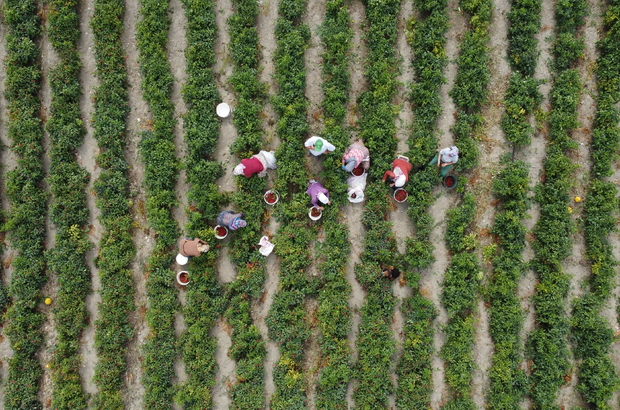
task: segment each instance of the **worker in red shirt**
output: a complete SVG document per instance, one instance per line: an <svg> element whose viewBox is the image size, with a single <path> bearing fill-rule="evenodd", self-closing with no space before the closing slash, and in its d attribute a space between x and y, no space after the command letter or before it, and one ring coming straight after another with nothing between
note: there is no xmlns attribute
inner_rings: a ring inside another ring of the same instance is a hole
<svg viewBox="0 0 620 410"><path fill-rule="evenodd" d="M390 186L395 188L399 188L403 187L408 180L408 176L413 166L405 159L399 157L392 162L392 170L385 171L382 181L385 182L389 177L391 180Z"/></svg>

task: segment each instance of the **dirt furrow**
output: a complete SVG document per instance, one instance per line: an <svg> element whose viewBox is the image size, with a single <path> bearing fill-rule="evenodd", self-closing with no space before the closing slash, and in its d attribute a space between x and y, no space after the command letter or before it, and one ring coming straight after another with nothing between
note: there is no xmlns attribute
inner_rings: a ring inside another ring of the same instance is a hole
<svg viewBox="0 0 620 410"><path fill-rule="evenodd" d="M353 31L353 37L351 41L351 66L350 73L351 87L349 95L349 114L347 120L349 125L357 124L358 120L357 105L357 99L368 87L364 73L364 64L368 56L368 52L364 36L366 20L365 15L365 8L361 1L355 0L349 4L349 12L351 19L351 24L350 26ZM352 132L355 137L357 132L354 128Z"/></svg>
<svg viewBox="0 0 620 410"><path fill-rule="evenodd" d="M431 240L435 247L434 252L435 260L430 269L421 275L420 284L420 293L432 301L438 311L438 315L435 321L434 344L435 353L433 357L433 373L432 377L433 383L433 392L431 396L431 405L433 409L439 409L447 387L444 378L444 367L443 360L439 357L439 353L445 341L445 334L442 327L447 323L447 313L441 303L441 287L445 271L450 261L445 257L448 253L444 239L446 226L445 219L447 209L452 205L456 198L454 194L443 192L429 210L431 217L437 222L431 233ZM441 189L437 188L433 191L433 195L438 195Z"/></svg>
<svg viewBox="0 0 620 410"><path fill-rule="evenodd" d="M228 386L234 382L235 378L235 362L228 357L228 351L232 344L229 333L231 330L223 319L218 321L215 327L211 331L209 335L216 338L218 346L216 352L217 371L215 376L216 380L212 392L214 410L224 410L228 409L231 402L228 390Z"/></svg>
<svg viewBox="0 0 620 410"><path fill-rule="evenodd" d="M412 50L407 40L407 23L413 16L413 2L406 1L401 3L400 13L398 17L398 34L396 42L397 51L401 58L400 74L397 78L400 84L397 97L394 103L400 105L400 110L396 122L397 153L403 153L408 151L407 141L411 133L411 127L413 119L413 112L409 99L410 85L413 81L413 69L411 63L413 56ZM395 307L392 325L393 336L396 342L396 350L393 356L390 371L394 386L394 392L396 392L398 385L396 370L398 364L403 353L403 332L404 320L401 308L403 298L412 296L412 289L408 286L402 286L400 281L394 281L393 286L394 295L398 300ZM405 240L414 234L414 227L411 220L407 214L407 203L395 204L395 209L389 214L396 240L399 254L404 255L406 246ZM391 394L389 398L389 406L393 408L396 404L396 394ZM406 282L408 278L404 274L402 279Z"/></svg>
<svg viewBox="0 0 620 410"><path fill-rule="evenodd" d="M43 134L43 146L46 154L42 156L43 170L47 179L50 174L50 138L45 126L47 118L50 114L51 98L51 91L49 77L50 70L58 63L59 59L49 40L47 30L43 30L39 45L41 52L41 61L42 77L40 94L42 107L41 111L44 125ZM39 401L45 405L51 402L52 384L50 368L45 366L51 361L54 347L56 343L57 333L55 329L51 308L47 308L43 310L46 317L42 326L44 338L44 344L38 355L43 369L43 375L40 381L38 397ZM46 218L46 232L45 249L51 249L55 246L56 226L52 223L48 212ZM42 287L42 294L47 297L55 298L58 285L56 275L48 276L48 282ZM48 197L47 206L48 211L52 199ZM46 191L49 191L49 185L45 183Z"/></svg>
<svg viewBox="0 0 620 410"><path fill-rule="evenodd" d="M90 318L88 326L83 333L80 353L83 358L80 371L84 392L92 394L97 392L96 386L92 380L98 361L94 344L95 327L94 325L98 315L98 305L101 300L99 293L101 286L100 279L95 266L94 260L98 252L98 246L103 229L99 219L101 213L95 202L96 198L93 192L93 182L99 178L100 170L94 161L99 152L97 143L93 136L93 128L91 122L94 107L92 98L95 89L98 85L98 81L95 75L94 39L92 30L89 25L93 14L94 0L86 0L81 3L79 12L81 37L78 46L78 51L81 57L82 67L80 74L80 81L83 91L80 106L86 132L82 146L77 150L77 158L80 166L87 170L91 177L87 189L87 204L89 211L89 238L93 244L93 248L86 254L86 260L91 272L92 292L86 298L86 307Z"/></svg>
<svg viewBox="0 0 620 410"><path fill-rule="evenodd" d="M320 0L308 0L307 7L308 12L304 15L304 21L310 29L310 39L304 56L306 73L306 84L305 95L309 103L307 110L307 121L311 135L319 135L323 129L323 116L321 104L324 97L323 89L322 64L323 45L318 32L325 16L325 2ZM317 325L312 331L308 341L304 359L304 372L308 384L307 397L307 408L316 409L316 392L321 354L319 343L320 329ZM323 162L322 157L315 157L311 155L306 155L306 162L310 178L318 178L319 173L323 170ZM320 275L317 264L316 251L316 246L320 239L312 243L312 263L308 269L308 274L313 276ZM308 298L306 305L308 317L316 318L318 307L317 298ZM319 239L323 233L322 228L319 234Z"/></svg>
<svg viewBox="0 0 620 410"><path fill-rule="evenodd" d="M228 81L233 71L233 65L229 50L230 38L227 21L233 13L233 8L230 0L218 0L216 7L217 40L215 46L216 63L214 69L217 88L223 102L228 103L234 110L235 102L235 96ZM227 409L230 403L228 387L234 379L236 363L228 357L228 350L232 343L229 334L225 329L231 330L227 327L226 321L222 318L211 331L210 335L216 338L218 345L215 358L217 365L215 384L212 390L213 405L215 409ZM232 170L236 163L231 154L229 148L237 137L237 131L230 116L221 120L220 132L215 153L215 158L221 159L225 174L217 182L220 187L220 191L231 192L236 191ZM236 270L229 260L228 251L228 242L220 251L217 267L218 279L224 282L232 282L236 276Z"/></svg>
<svg viewBox="0 0 620 410"><path fill-rule="evenodd" d="M433 191L433 195L440 195L431 207L428 214L437 222L431 233L431 241L435 246L434 253L435 261L429 270L421 275L420 284L421 294L430 299L438 310L438 315L435 322L433 366L433 392L431 396L431 405L433 409L438 409L444 397L447 387L445 383L443 360L439 357L439 353L445 341L445 334L442 328L447 322L447 313L441 303L441 291L444 273L449 263L447 247L444 240L445 234L445 220L446 212L453 204L456 199L456 194L437 187ZM446 36L446 43L444 48L448 63L444 71L446 82L440 89L440 95L443 115L439 118L437 126L439 133L440 147L452 145L454 140L449 128L454 124L455 106L449 93L453 86L456 78L457 68L456 60L458 56L460 40L467 28L467 21L461 12L457 0L450 0L447 7L448 11L449 27Z"/></svg>
<svg viewBox="0 0 620 410"><path fill-rule="evenodd" d="M409 148L406 142L411 133L411 126L413 119L413 114L411 104L409 100L410 86L413 81L414 74L412 64L413 52L411 47L408 42L408 37L409 33L407 29L408 22L414 17L413 8L413 2L406 1L401 4L400 14L398 18L398 33L396 43L397 52L401 58L400 75L396 77L400 84L398 90L398 94L394 102L400 107L399 113L396 121L397 131L396 136L398 140L397 153L407 152ZM398 241L398 232L395 233Z"/></svg>
<svg viewBox="0 0 620 410"><path fill-rule="evenodd" d="M357 337L361 320L360 310L364 303L366 297L366 293L356 278L354 270L355 265L361 263L360 256L364 248L365 229L361 221L363 207L357 204L349 204L344 207L345 223L349 228L349 239L351 246L351 255L347 267L347 279L351 285L352 291L349 300L349 308L351 309L352 323L351 329L349 335L349 344L352 354L352 362L356 363L358 359L358 354L356 346ZM347 395L347 401L350 408L354 407L353 397L353 391L357 383L353 380L348 386Z"/></svg>
<svg viewBox="0 0 620 410"><path fill-rule="evenodd" d="M186 106L181 94L181 90L187 79L185 52L187 41L185 34L187 20L180 0L170 0L168 15L171 21L167 45L168 59L174 80L171 89L171 101L175 109L176 122L173 130L175 139L176 155L181 163L188 149L183 138L184 132L182 118L186 111ZM176 196L178 203L177 207L172 210L172 215L179 225L181 232L185 231L184 227L187 223L187 215L185 211L188 205L187 194L189 186L186 180L186 170L181 168L175 188ZM174 362L175 384L181 384L187 380L184 364L179 354ZM175 316L175 335L177 340L185 329L183 314L178 312ZM185 297L185 289L180 289L179 300L183 304ZM181 408L174 402L173 408Z"/></svg>
<svg viewBox="0 0 620 410"><path fill-rule="evenodd" d="M352 325L349 335L349 346L351 350L353 363L357 362L358 356L356 344L361 318L360 310L364 304L366 294L357 280L354 270L355 265L361 263L360 255L364 248L365 230L361 221L363 207L357 204L348 204L343 208L345 217L344 223L349 227L349 239L351 246L351 255L347 267L347 279L351 286L352 290L348 305L351 310ZM347 120L348 124L352 125L358 123L357 99L367 88L367 83L364 74L364 65L368 52L364 39L365 25L365 8L361 1L356 0L349 4L349 14L351 18L350 27L353 31L350 72L351 86L348 99L349 105ZM354 407L353 394L357 382L353 379L349 384L347 390L347 401L349 408ZM351 142L355 141L356 130L353 128Z"/></svg>
<svg viewBox="0 0 620 410"><path fill-rule="evenodd" d="M141 382L141 347L145 341L149 330L144 317L147 306L145 280L143 272L146 261L154 247L154 239L147 226L145 203L145 195L142 185L144 174L144 167L141 161L138 148L141 131L152 127L152 116L146 103L142 98L142 92L140 88L141 80L138 62L138 53L136 41L136 28L139 16L139 0L126 1L126 10L124 18L122 42L127 56L128 92L128 98L130 109L127 119L127 139L126 160L130 166L128 173L130 184L130 192L135 202L132 211L137 229L133 230L133 238L136 249L136 256L130 267L133 273L136 312L130 314L129 319L134 329L134 336L128 346L127 357L127 368L125 384L123 391L124 401L127 409L136 410L143 408L144 392L144 387Z"/></svg>
<svg viewBox="0 0 620 410"><path fill-rule="evenodd" d="M216 7L216 21L218 29L218 37L215 45L216 63L214 67L214 71L218 90L223 102L228 103L234 110L235 102L235 96L228 82L233 70L233 65L229 50L230 36L228 30L227 21L233 12L230 0L218 0ZM232 192L236 191L232 170L237 163L237 159L230 153L229 148L232 143L237 139L237 131L233 124L232 117L222 119L220 133L214 155L222 164L224 171L224 175L217 182L220 192ZM222 268L218 264L218 270Z"/></svg>
<svg viewBox="0 0 620 410"><path fill-rule="evenodd" d="M171 101L175 108L175 117L177 120L174 128L176 155L181 161L184 157L187 149L183 136L184 132L182 119L186 111L186 106L181 94L181 90L187 79L185 54L184 53L187 46L187 40L185 36L185 29L187 24L187 20L180 0L171 0L169 8L169 16L171 20L167 46L169 63L174 79L171 91ZM185 195L189 188L185 175L186 171L183 168L180 172L175 189L178 202L178 206L172 211L173 217L178 222L182 232L187 220L187 216L185 212L187 205L187 195Z"/></svg>
<svg viewBox="0 0 620 410"><path fill-rule="evenodd" d="M468 22L460 8L457 0L448 0L447 11L448 9L449 26L446 35L446 43L444 49L448 62L444 70L446 81L442 86L440 90L440 96L442 107L442 115L438 122L440 144L441 148L452 144L453 138L450 131L450 127L454 124L454 114L456 108L449 94L454 84L458 67L456 61L459 54L460 42L463 35L466 31Z"/></svg>
<svg viewBox="0 0 620 410"><path fill-rule="evenodd" d="M481 112L485 119L484 134L479 143L480 151L479 165L477 171L476 185L473 189L476 193L478 209L475 219L475 228L480 244L479 249L492 243L492 238L488 233L494 221L496 208L493 204L494 198L492 194L493 178L499 167L500 156L505 153L508 147L501 125L501 120L504 113L503 101L511 71L507 59L508 42L507 37L508 26L507 15L510 9L509 1L495 1L493 10L491 24L489 28L490 39L488 44L490 59L490 76L488 102ZM489 373L492 364L493 346L489 331L489 311L481 299L478 304L478 313L474 349L474 359L477 367L473 375L473 399L477 406L483 408L486 403L485 396L490 384ZM490 264L485 264L485 279L489 280L492 270ZM481 250L478 259L482 260Z"/></svg>
<svg viewBox="0 0 620 410"><path fill-rule="evenodd" d="M279 349L276 343L270 339L265 319L272 305L274 294L277 290L279 285L279 277L278 272L280 271L279 260L273 252L266 258L266 269L267 277L264 284L263 293L261 299L254 301L252 312L252 318L260 333L262 338L266 343L266 348L267 354L264 365L265 373L265 401L268 407L275 390L275 385L273 377L273 372L275 364L279 361L280 355ZM281 224L271 217L265 234L276 233Z"/></svg>
<svg viewBox="0 0 620 410"><path fill-rule="evenodd" d="M323 46L318 31L323 21L325 14L325 2L321 0L308 0L307 9L312 12L307 12L304 19L310 30L310 39L308 47L305 54L306 80L306 87L305 96L309 101L309 105L307 109L307 120L310 128L310 133L317 136L323 128L323 121L322 110L320 105L323 99L322 78L322 71L321 73Z"/></svg>
<svg viewBox="0 0 620 410"><path fill-rule="evenodd" d="M260 81L267 85L267 91L269 96L275 95L277 91L277 86L274 77L275 68L273 57L276 48L275 31L276 22L278 15L278 0L259 0L260 13L257 19L257 26L261 56L261 64ZM275 148L279 145L279 139L276 135L275 124L275 112L268 99L264 102L262 130L264 130L266 142ZM274 181L268 180L270 185Z"/></svg>
<svg viewBox="0 0 620 410"><path fill-rule="evenodd" d="M14 169L16 165L16 158L12 151L8 149L10 142L7 136L7 102L4 96L6 75L3 63L0 69L0 142L2 145L0 152L0 188L1 192L6 192L6 176L7 172ZM4 385L6 381L8 373L8 360L13 356L13 352L10 346L9 339L4 334L4 327L0 332L0 407L4 406ZM0 279L2 286L8 287L11 277L12 269L10 263L12 259L13 251L6 241L3 234L2 243L6 246L0 255L2 258L2 263ZM4 24L0 24L0 61L4 62L6 57L6 42L5 42L7 31ZM0 195L0 208L6 213L10 208L6 195ZM0 7L4 7L4 1L0 1Z"/></svg>
<svg viewBox="0 0 620 410"><path fill-rule="evenodd" d="M574 185L570 193L571 197L585 197L589 180L591 155L590 150L593 122L597 107L595 99L597 95L596 80L594 73L594 69L598 55L596 48L596 42L599 38L599 31L602 25L600 2L590 1L588 7L588 13L579 34L585 42L584 56L578 67L583 89L577 111L577 118L581 126L572 133L572 137L578 144L577 149L569 151L567 155L578 167L573 174ZM562 262L564 271L571 276L571 287L569 293L567 311L570 316L573 299L583 296L584 292L583 286L591 272L590 265L585 258L586 246L583 226L579 221L583 219L583 203L572 202L571 206L573 210L573 216L577 223L577 230L572 236L573 246L571 255ZM560 390L559 399L559 404L566 407L573 406L586 407L583 397L577 390L578 379L574 359L571 355L573 376L568 385ZM573 351L573 343L569 340L569 349ZM612 326L616 323L613 319Z"/></svg>
<svg viewBox="0 0 620 410"><path fill-rule="evenodd" d="M551 57L551 36L555 30L555 21L554 17L555 1L542 1L541 22L541 31L535 36L538 42L539 56L534 78L545 82L538 87L543 98L540 108L540 113L546 113L550 111L549 95L551 87L551 76L549 64ZM537 127L530 145L525 147L515 155L515 159L521 159L528 163L530 167L529 176L531 189L537 185L541 178L547 142L547 128L540 123L541 128ZM525 341L535 325L535 312L530 300L535 293L535 288L537 281L535 273L530 268L519 282L518 293L525 316L520 338ZM540 206L533 200L527 213L529 217L522 221L530 233L526 237L526 245L523 255L524 262L529 262L535 256L531 246L532 237L531 232L538 221L540 216ZM532 405L530 398L526 397L523 406L528 410ZM525 360L523 366L529 374L529 366ZM536 118L532 118L530 123L537 124Z"/></svg>

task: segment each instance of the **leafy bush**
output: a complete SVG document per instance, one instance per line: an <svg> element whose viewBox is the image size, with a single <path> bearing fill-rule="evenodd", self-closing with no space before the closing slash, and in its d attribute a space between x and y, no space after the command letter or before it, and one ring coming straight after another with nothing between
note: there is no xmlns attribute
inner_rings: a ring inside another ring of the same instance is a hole
<svg viewBox="0 0 620 410"><path fill-rule="evenodd" d="M53 357L50 364L53 384L52 407L59 409L85 409L87 403L80 376L81 357L79 340L82 332L89 322L84 299L90 291L90 271L85 260L85 254L92 246L85 235L89 215L86 203L86 187L89 177L88 173L78 165L75 151L81 143L85 132L82 122L79 104L81 96L79 73L81 65L77 47L79 35L79 25L76 1L51 1L48 9L49 36L52 44L60 57L60 62L50 71L51 101L51 115L46 124L51 143L51 166L48 181L52 195L49 220L57 226L56 242L54 247L46 252L49 268L58 278L59 286L54 309L55 325L58 335Z"/></svg>
<svg viewBox="0 0 620 410"><path fill-rule="evenodd" d="M41 75L40 52L36 44L40 35L40 24L37 1L10 0L3 3L4 18L7 25L6 41L7 55L4 63L6 68L5 95L8 111L7 128L12 150L17 158L17 167L6 174L6 194L11 207L3 230L8 231L12 247L18 252L12 263L13 269L9 292L13 302L6 313L5 334L9 339L13 355L8 361L8 374L6 379L4 405L7 410L27 409L43 409L42 404L38 400L38 382L42 375L42 370L36 354L43 341L41 326L45 316L36 308L41 299L40 289L46 280L44 252L46 209L47 196L42 186L44 176L41 156L43 152L42 140L43 136L39 114L41 103L39 95Z"/></svg>
<svg viewBox="0 0 620 410"><path fill-rule="evenodd" d="M174 260L174 249L178 236L178 226L171 214L172 208L176 206L175 187L179 166L175 154L173 128L175 123L174 108L170 99L170 93L173 80L166 52L169 25L168 0L141 0L140 13L142 17L137 26L137 44L140 52L139 61L142 78L143 97L148 104L153 116L153 131L143 131L140 146L140 152L144 168L144 184L146 191L146 213L149 224L155 235L157 242L145 268L147 293L149 303L146 318L151 334L144 345L143 374L142 381L145 387L145 409L169 409L173 396L172 380L174 376L173 364L177 353L174 332L174 320L178 305L174 283L174 272L169 268Z"/></svg>
<svg viewBox="0 0 620 410"><path fill-rule="evenodd" d="M97 76L101 85L95 90L93 122L94 136L97 140L100 152L96 159L101 171L99 178L94 183L96 203L101 212L99 219L104 228L100 242L98 255L95 262L101 282L99 316L96 322L95 344L99 361L95 369L94 379L99 391L94 397L94 409L124 409L121 393L126 367L125 355L127 342L133 337L133 330L128 319L128 312L135 311L132 275L129 266L135 253L131 235L132 223L130 212L127 171L128 165L124 158L124 148L126 144L126 116L128 111L125 54L121 40L123 30L122 19L125 9L123 0L96 0L94 7L94 13L90 23L94 35Z"/></svg>

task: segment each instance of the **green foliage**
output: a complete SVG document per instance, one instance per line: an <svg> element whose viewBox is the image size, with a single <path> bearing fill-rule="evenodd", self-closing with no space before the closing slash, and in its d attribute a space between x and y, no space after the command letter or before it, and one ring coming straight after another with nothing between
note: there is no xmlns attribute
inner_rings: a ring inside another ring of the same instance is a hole
<svg viewBox="0 0 620 410"><path fill-rule="evenodd" d="M581 360L578 369L579 380L577 388L587 402L597 409L611 409L610 400L620 384L620 380L610 357L611 344L614 342L613 331L606 319L602 318L601 311L616 285L617 262L613 255L612 247L608 240L609 234L615 231L618 210L617 205L617 187L611 182L603 181L600 177L610 175L612 158L618 146L619 136L617 103L620 98L617 85L618 77L618 66L617 61L620 43L618 35L618 20L609 18L617 9L617 4L608 6L606 23L606 36L598 43L600 55L597 61L596 74L598 82L597 111L595 115L591 153L594 175L589 184L584 210L584 222L583 226L586 242L586 257L590 264L589 290L584 296L574 301L571 322L575 356Z"/></svg>
<svg viewBox="0 0 620 410"><path fill-rule="evenodd" d="M85 132L82 122L80 108L81 89L79 81L80 60L77 48L77 41L80 33L76 1L60 1L52 0L49 4L47 19L49 26L49 38L61 61L50 71L51 101L51 115L46 124L51 143L51 166L48 181L52 195L50 210L50 219L57 227L55 246L46 252L49 270L58 277L59 287L54 308L55 328L58 334L53 357L50 364L53 384L52 405L55 409L86 409L87 398L82 386L79 369L81 365L80 335L89 322L84 299L90 291L90 271L85 260L85 255L91 244L84 234L89 218L85 190L90 175L78 165L75 152L81 143Z"/></svg>
<svg viewBox="0 0 620 410"><path fill-rule="evenodd" d="M172 380L174 376L173 364L176 356L176 347L174 331L174 319L178 304L174 284L174 273L170 268L174 257L173 249L178 237L177 223L171 215L171 209L177 205L175 187L179 165L175 155L173 128L176 121L170 95L173 80L166 52L169 25L168 0L141 0L140 13L142 17L137 26L137 45L140 52L139 61L142 78L143 97L148 104L153 116L153 131L144 131L140 145L140 153L145 170L144 181L146 192L146 213L149 224L155 233L157 241L146 266L148 309L146 315L151 334L144 345L143 376L142 381L145 387L145 409L166 409L170 407L173 395Z"/></svg>
<svg viewBox="0 0 620 410"><path fill-rule="evenodd" d="M473 138L484 121L480 113L482 105L486 102L488 85L490 77L488 66L489 59L487 47L487 43L489 38L488 27L490 20L491 2L487 0L462 0L462 5L465 11L471 14L470 22L471 28L464 36L459 57L457 61L458 69L454 86L450 94L457 108L456 121L451 130L454 135L455 143L459 148L460 156L456 169L467 170L477 165L478 157L478 148Z"/></svg>
<svg viewBox="0 0 620 410"><path fill-rule="evenodd" d="M275 252L280 258L280 288L274 297L271 309L266 319L271 339L279 343L281 355L280 361L274 369L275 392L269 405L272 410L304 409L306 401L306 380L301 374L304 355L303 345L311 335L311 325L304 301L305 296L316 295L317 282L311 282L305 272L310 264L310 245L317 235L316 228L308 226L306 184L309 179L303 166L305 150L293 147L302 147L309 128L306 115L307 100L305 96L306 79L304 55L310 35L309 28L301 22L307 4L306 0L284 0L278 3L279 18L276 23L275 78L280 90L271 102L278 116L276 130L281 143L276 153L278 160L278 169L275 187L285 197L279 203L277 214L282 223L275 238Z"/></svg>
<svg viewBox="0 0 620 410"><path fill-rule="evenodd" d="M414 111L413 132L408 141L409 149L407 155L412 163L418 165L426 164L434 154L437 147L436 123L442 111L439 95L439 89L445 82L443 71L447 63L445 52L446 33L448 25L448 19L445 0L434 2L416 2L416 6L422 14L420 21L411 19L408 28L412 34L409 40L414 56L413 64L415 81L411 88L410 100ZM433 188L439 181L438 173L431 167L411 175L407 188L409 193L407 213L416 227L416 236L407 239L406 260L411 267L426 268L434 261L433 246L429 238L434 221L427 211L436 199L431 193Z"/></svg>
<svg viewBox="0 0 620 410"><path fill-rule="evenodd" d="M346 270L350 255L350 246L347 226L341 220L338 208L346 199L335 197L322 217L325 242L317 248L316 255L319 261L318 269L322 274L322 284L317 299L319 305L317 316L321 332L320 346L322 357L316 395L316 408L347 409L346 395L348 384L352 376L351 359L348 337L351 326L351 314L348 303L351 288L346 276ZM324 99L322 103L324 119L324 127L322 136L336 146L336 152L324 159L322 177L326 187L333 192L341 192L345 190L342 181L343 175L338 162L345 147L349 145L350 135L345 129L346 113L350 84L349 66L352 31L349 27L350 18L347 5L343 0L329 0L326 4L326 15L319 32L323 45L323 62L322 66Z"/></svg>
<svg viewBox="0 0 620 410"><path fill-rule="evenodd" d="M183 311L184 319L187 329L178 341L178 348L184 362L188 378L177 390L175 401L188 409L202 409L212 404L211 389L214 385L217 366L215 361L216 339L208 334L215 322L224 312L226 304L225 294L218 283L215 269L219 246L215 242L207 223L219 214L221 200L216 181L222 174L222 166L212 158L219 135L219 122L214 109L220 99L213 73L215 61L214 47L217 31L215 20L215 3L203 0L182 0L187 24L186 36L188 43L185 51L187 80L182 90L182 96L188 109L184 117L184 138L188 148L184 161L188 191L189 206L186 210L188 221L186 228L188 235L210 242L211 250L206 254L190 260L188 269L191 273L191 286L187 287L187 304Z"/></svg>
<svg viewBox="0 0 620 410"><path fill-rule="evenodd" d="M45 316L36 308L41 297L40 290L45 281L44 243L46 236L45 227L47 195L43 189L42 142L43 135L39 115L41 104L39 96L41 73L39 62L40 52L36 44L41 32L37 1L9 0L3 3L4 19L6 23L6 44L7 54L4 62L6 71L5 90L8 112L7 128L12 150L17 158L17 167L6 174L6 193L11 207L3 230L9 231L10 246L18 252L12 263L13 269L9 292L13 302L7 312L4 333L9 339L13 355L8 361L8 374L6 378L4 405L7 410L28 409L42 409L42 405L38 400L38 382L43 373L36 354L43 341L41 326Z"/></svg>
<svg viewBox="0 0 620 410"><path fill-rule="evenodd" d="M129 266L135 253L131 235L132 221L130 210L127 171L128 165L123 157L126 138L125 121L128 110L126 84L125 52L122 45L121 38L123 32L122 19L124 12L124 2L119 0L96 0L94 7L94 13L90 24L94 34L97 75L100 85L95 92L93 121L94 135L101 151L96 160L101 170L100 176L94 183L97 205L101 213L99 219L104 228L100 242L99 252L95 262L101 282L99 316L96 322L95 344L99 361L95 369L94 379L99 391L94 397L93 406L97 409L124 409L121 393L126 367L125 355L127 342L133 337L133 330L128 319L128 312L134 311L132 276Z"/></svg>
<svg viewBox="0 0 620 410"><path fill-rule="evenodd" d="M430 406L430 396L433 390L432 381L432 356L434 352L433 343L433 321L437 315L437 311L431 302L418 294L404 300L402 306L402 311L405 324L404 328L403 355L397 369L398 381L398 389L396 393L396 403L399 408L421 410L427 410Z"/></svg>
<svg viewBox="0 0 620 410"><path fill-rule="evenodd" d="M539 54L537 47L538 42L535 37L539 32L541 24L541 0L513 0L508 15L509 24L508 33L509 46L508 53L509 61L513 70L525 77L532 77L535 71Z"/></svg>
<svg viewBox="0 0 620 410"><path fill-rule="evenodd" d="M511 76L508 89L505 96L505 112L501 124L507 140L518 146L529 145L534 129L529 123L529 119L532 114L538 107L542 100L542 96L537 89L540 81L530 77L525 77L518 72Z"/></svg>
<svg viewBox="0 0 620 410"><path fill-rule="evenodd" d="M560 0L556 6L556 41L554 47L554 82L551 92L551 104L553 109L549 117L549 135L550 143L544 163L544 182L537 187L535 198L540 205L540 217L534 229L535 241L532 245L536 255L530 264L538 277L537 294L532 298L537 314L537 326L528 339L528 354L532 361L530 381L532 398L536 408L555 408L555 401L558 390L565 382L564 377L569 372L567 341L569 325L564 306L569 289L570 277L562 270L562 260L568 256L572 247L571 235L575 228L569 213L569 190L572 185L572 176L575 166L563 151L576 148L577 144L571 138L571 132L579 125L576 111L582 87L577 69L571 69L581 51L583 42L575 36L577 27L582 24L586 8L583 0Z"/></svg>
<svg viewBox="0 0 620 410"><path fill-rule="evenodd" d="M499 244L497 253L492 260L494 269L488 293L491 302L490 319L490 332L495 344L495 351L490 372L491 388L488 399L490 409L519 409L522 398L527 389L527 378L521 366L523 358L523 345L520 335L523 326L524 316L517 293L518 285L525 268L522 253L525 247L525 237L526 229L522 222L526 215L529 203L528 193L529 189L528 165L523 161L506 162L506 165L495 178L493 189L495 196L501 201L500 210L496 215L492 233L497 235Z"/></svg>

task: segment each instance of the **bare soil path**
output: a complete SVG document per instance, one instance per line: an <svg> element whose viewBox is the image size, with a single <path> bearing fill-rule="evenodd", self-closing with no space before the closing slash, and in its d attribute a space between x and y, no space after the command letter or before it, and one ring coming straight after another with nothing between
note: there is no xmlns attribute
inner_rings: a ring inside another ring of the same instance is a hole
<svg viewBox="0 0 620 410"><path fill-rule="evenodd" d="M90 216L89 223L90 227L89 238L93 244L93 248L86 254L86 260L91 272L92 286L92 293L86 297L86 307L90 318L89 325L82 334L81 354L83 358L80 374L85 392L93 394L98 391L92 379L98 362L94 345L95 328L94 324L97 319L99 302L101 298L98 292L101 288L100 280L94 262L98 252L98 246L103 229L99 221L100 211L95 202L96 198L93 192L93 181L99 178L100 170L96 164L95 159L99 152L97 143L93 136L93 128L91 122L94 107L92 98L95 89L98 85L98 81L95 75L94 39L92 30L89 25L94 9L94 0L86 0L81 3L79 10L81 36L78 45L78 51L81 57L82 67L80 75L80 82L82 86L81 112L86 131L83 144L78 150L77 156L80 166L87 170L91 177L87 189L87 204Z"/></svg>
<svg viewBox="0 0 620 410"><path fill-rule="evenodd" d="M145 212L145 194L142 184L144 177L144 168L139 155L138 145L141 131L152 126L151 120L152 116L146 103L142 98L142 92L140 88L141 78L139 70L136 37L137 24L139 16L139 0L127 1L124 19L124 32L121 40L127 56L128 92L128 98L130 109L127 119L127 139L126 160L130 166L128 174L130 182L130 192L132 196L134 205L132 211L137 229L132 233L136 249L136 255L130 267L133 273L134 289L134 302L137 310L129 318L134 330L134 339L128 344L126 378L123 393L125 405L128 410L137 410L143 408L144 388L141 382L141 347L144 343L148 334L148 327L144 318L146 312L147 304L144 271L144 265L154 246L154 239L152 233L147 229L148 225Z"/></svg>
<svg viewBox="0 0 620 410"><path fill-rule="evenodd" d="M0 142L2 145L0 152L0 188L3 193L6 191L6 173L16 167L16 160L12 151L8 149L10 142L7 137L7 121L8 117L7 106L7 102L4 96L6 75L4 64L0 70ZM9 339L4 334L4 327L0 332L0 404L4 403L4 387L8 374L8 360L13 356L13 352L10 346ZM5 247L0 255L2 259L2 266L0 272L0 279L3 286L8 287L12 275L11 261L13 257L13 251L8 245L3 234L2 243ZM5 24L0 24L0 61L4 62L6 57L6 38L7 30ZM0 208L4 211L9 210L9 205L6 195L0 195ZM4 7L4 1L0 1L0 7Z"/></svg>

